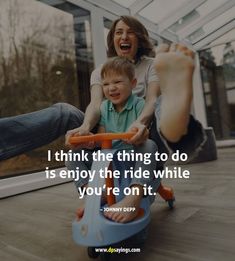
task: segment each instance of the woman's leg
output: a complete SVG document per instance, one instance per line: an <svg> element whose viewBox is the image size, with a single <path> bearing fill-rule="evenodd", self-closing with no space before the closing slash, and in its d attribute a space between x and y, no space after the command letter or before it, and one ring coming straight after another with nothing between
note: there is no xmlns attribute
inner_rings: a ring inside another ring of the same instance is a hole
<svg viewBox="0 0 235 261"><path fill-rule="evenodd" d="M155 67L159 76L162 99L161 110L160 127L161 131L166 138L171 142L178 142L183 135L187 134L187 128L189 121L189 117L191 108L191 104L193 95L192 86L192 80L194 69L194 62L193 58L194 54L187 47L177 44L172 44L169 48L168 52L162 47L162 52L159 50L155 62Z"/></svg>
<svg viewBox="0 0 235 261"><path fill-rule="evenodd" d="M172 151L179 150L188 154L188 158L191 159L196 156L196 154L202 147L206 140L206 136L201 124L190 115L192 98L193 96L192 85L192 81L194 69L193 52L186 47L179 44L173 44L168 48L165 44L158 47L155 63L155 67L160 80L161 96L158 100L158 102L155 114L157 121L157 128L161 139L167 148Z"/></svg>
<svg viewBox="0 0 235 261"><path fill-rule="evenodd" d="M174 152L178 149L180 153L186 153L188 157L187 163L196 157L198 153L202 148L206 141L207 140L205 132L200 122L195 119L192 115L189 115L189 121L187 126L187 130L186 134L181 137L179 141L175 142L171 142L165 137L160 128L161 113L162 107L161 105L162 103L161 95L158 99L155 112L155 118L156 120L150 131L150 137L157 143L159 153L165 153ZM160 165L161 166L165 165L163 161Z"/></svg>
<svg viewBox="0 0 235 261"><path fill-rule="evenodd" d="M21 115L10 117L0 119L0 161L17 155L39 147L49 143L53 141L62 135L65 135L68 130L73 129L81 125L85 114L75 107L69 104L65 103L57 103L45 109Z"/></svg>

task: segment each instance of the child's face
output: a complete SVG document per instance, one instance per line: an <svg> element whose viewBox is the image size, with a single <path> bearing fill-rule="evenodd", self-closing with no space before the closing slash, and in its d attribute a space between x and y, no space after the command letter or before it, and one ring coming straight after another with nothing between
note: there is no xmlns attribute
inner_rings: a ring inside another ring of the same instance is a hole
<svg viewBox="0 0 235 261"><path fill-rule="evenodd" d="M122 110L124 107L128 99L132 92L132 89L135 87L136 83L136 79L130 80L126 75L122 75L114 73L115 72L111 72L107 74L106 74L103 80L103 88L104 96L113 103L113 104L115 108L118 112Z"/></svg>

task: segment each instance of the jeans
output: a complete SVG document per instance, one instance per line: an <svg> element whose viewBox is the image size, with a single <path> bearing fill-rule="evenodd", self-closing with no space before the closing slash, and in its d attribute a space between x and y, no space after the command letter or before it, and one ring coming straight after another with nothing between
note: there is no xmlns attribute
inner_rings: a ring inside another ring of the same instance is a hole
<svg viewBox="0 0 235 261"><path fill-rule="evenodd" d="M59 137L65 135L68 130L78 127L82 124L84 117L84 113L75 107L69 104L63 103L57 103L45 109L26 114L10 117L0 119L0 160L8 159L9 158L20 154L39 147L49 143L53 141Z"/></svg>
<svg viewBox="0 0 235 261"><path fill-rule="evenodd" d="M138 154L146 155L146 159L142 160L132 160L118 161L117 154L120 150L114 153L113 158L113 170L119 170L120 178L114 181L116 187L123 188L129 186L136 185L140 185L144 186L145 184L152 187L152 191L156 191L160 185L161 179L159 178L155 179L154 172L157 168L157 162L155 159L154 153L157 151L157 147L154 141L148 139L146 142L139 146L133 148L133 150L125 150L126 157L128 158L127 154ZM66 166L70 171L74 171L78 170L80 173L85 170L87 173L92 167L92 161L93 163L92 156L93 150L84 149L88 156L88 161L70 161L66 162ZM134 171L141 170L141 173L146 170L148 174L149 172L149 177L133 177L132 179L127 177L124 178L124 171L132 169ZM78 176L75 182L76 188L81 187L89 183L89 178L81 178ZM151 204L154 200L155 196L153 194L150 198ZM74 150L74 153L81 153L82 149Z"/></svg>
<svg viewBox="0 0 235 261"><path fill-rule="evenodd" d="M180 153L185 153L189 156L187 162L189 162L197 156L199 152L203 149L203 146L207 140L206 134L200 122L195 119L191 114L190 116L188 126L187 134L183 135L179 141L175 143L172 143L166 140L166 139L162 134L160 130L159 125L161 109L161 104L162 100L160 96L157 100L154 118L150 130L150 139L154 140L157 145L159 153L169 153L174 152L179 149ZM164 165L163 161L158 163L159 167Z"/></svg>
<svg viewBox="0 0 235 261"><path fill-rule="evenodd" d="M45 109L26 114L10 117L0 119L0 160L7 159L39 147L49 143L61 136L66 134L68 130L78 127L82 124L84 117L84 113L72 105L65 103L57 103ZM161 134L157 124L153 123L150 133L150 138L156 142L159 152L163 152L179 150L188 154L190 159L196 156L201 149L206 140L206 136L201 124L191 116L188 128L188 133L177 143L168 143ZM156 114L156 119L159 119L160 113L160 103L161 99L159 99L159 104L157 102L155 116Z"/></svg>
<svg viewBox="0 0 235 261"><path fill-rule="evenodd" d="M113 158L115 168L113 169L118 169L122 173L126 169L130 169L131 167L135 170L141 169L142 171L147 170L150 174L150 178L133 178L130 182L129 186L136 184L142 185L150 183L154 179L153 170L155 170L157 166L157 162L153 159L155 159L154 152L158 151L156 144L152 140L148 139L145 143L137 147L133 147L132 154L138 153L143 155L148 153L150 156L148 161L144 162L140 160L138 161L133 160L119 161L117 159L116 152ZM88 155L88 161L69 161L65 163L66 167L70 170L74 170L79 169L80 172L85 170L86 172L91 169L92 163L92 156L93 150L83 149ZM81 178L75 182L76 187L81 187L88 183L89 179ZM74 150L74 153L81 153L82 149ZM125 150L125 154L131 154L131 151ZM144 164L148 162L150 164Z"/></svg>

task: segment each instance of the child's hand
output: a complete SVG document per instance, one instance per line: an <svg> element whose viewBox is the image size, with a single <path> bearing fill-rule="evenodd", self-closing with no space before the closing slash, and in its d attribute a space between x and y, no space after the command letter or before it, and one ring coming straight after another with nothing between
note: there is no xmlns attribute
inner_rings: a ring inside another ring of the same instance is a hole
<svg viewBox="0 0 235 261"><path fill-rule="evenodd" d="M136 132L136 133L130 140L126 141L126 143L131 144L137 146L142 144L148 139L149 133L148 129L147 128L144 124L141 123L136 121L137 122L132 123L132 124L128 130L128 131L132 132Z"/></svg>
<svg viewBox="0 0 235 261"><path fill-rule="evenodd" d="M93 141L86 142L77 144L78 145L70 144L69 140L71 137L78 136L93 135L93 133L89 132L83 132L82 130L80 131L78 127L77 129L71 130L66 133L66 138L65 145L72 149L94 149L96 147L96 143Z"/></svg>
<svg viewBox="0 0 235 261"><path fill-rule="evenodd" d="M91 150L95 148L96 146L96 142L94 141L90 141L88 142L79 144L77 147L78 149L78 147L84 149L90 149Z"/></svg>

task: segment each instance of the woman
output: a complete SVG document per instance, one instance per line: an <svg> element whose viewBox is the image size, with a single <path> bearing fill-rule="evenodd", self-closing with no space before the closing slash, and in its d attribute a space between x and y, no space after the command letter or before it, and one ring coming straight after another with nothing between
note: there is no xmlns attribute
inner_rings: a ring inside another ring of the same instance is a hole
<svg viewBox="0 0 235 261"><path fill-rule="evenodd" d="M91 93L91 101L86 110L85 119L83 112L71 105L64 103L58 103L48 108L27 114L0 119L0 161L9 158L49 143L67 132L66 139L67 145L69 137L78 133L82 135L89 133L91 129L95 126L99 118L99 109L103 96L102 90L100 84L92 82ZM157 61L156 66L164 64L168 66L160 66L161 70L160 77L163 100L161 112L170 115L166 117L163 113L161 132L156 133L163 133L169 142L164 139L164 143L176 149L184 146L186 151L194 151L203 141L202 128L197 122L193 121L188 124L189 106L191 99L191 76L184 72L184 77L181 79L181 91L184 95L179 96L179 90L174 78L179 79L182 72L180 64L184 67L191 67L184 63L186 62L192 63L191 58L192 53L185 47L173 45L169 48L166 44L158 49ZM137 134L133 137L130 143L137 145L141 143L148 135L147 126L150 120L152 113L155 109L156 96L160 93L158 78L155 73L148 59L143 62L143 55L151 55L153 48L150 42L147 31L141 23L133 17L124 16L114 21L108 37L109 52L109 56L119 55L128 57L136 63L136 67L138 67L137 74L148 71L149 78L142 78L142 82L138 84L143 92L140 96L145 96L146 102L146 106L139 118L131 127L138 130ZM182 138L181 140L181 136L188 131L188 133L195 131L192 138L192 134ZM171 77L163 77L164 73L173 75ZM163 91L165 85L173 87ZM120 26L120 31L115 30L117 25ZM155 112L159 115L159 106ZM181 108L182 104L186 104L184 108ZM169 67L166 61L171 62ZM176 65L179 69L179 72L176 71ZM171 122L171 113L174 119ZM166 85L166 79L170 80ZM187 78L184 82L183 78Z"/></svg>
<svg viewBox="0 0 235 261"><path fill-rule="evenodd" d="M149 40L148 34L145 28L139 21L132 17L128 16L122 16L114 22L108 36L108 56L124 56L134 62L136 72L137 84L135 91L136 94L145 98L145 106L139 118L131 125L130 130L137 130L136 134L128 143L138 145L144 142L148 135L148 127L154 113L158 122L153 135L157 142L159 149L167 147L168 149L177 150L188 153L189 157L193 155L205 141L203 130L200 124L190 116L190 108L192 97L193 53L184 46L173 44L170 47L166 45L159 47L155 61L146 57L152 54L153 47ZM4 118L0 120L0 159L5 159L38 147L50 142L67 132L66 137L66 144L69 145L68 139L74 135L84 135L89 133L94 128L98 121L100 116L100 107L103 97L100 75L100 68L98 68L92 73L91 80L91 101L86 110L85 115L76 108L68 104L60 103L40 111L8 118ZM79 209L78 216L82 215L84 209ZM157 97L161 92L161 96L156 105ZM130 207L133 205L133 199L128 203Z"/></svg>
<svg viewBox="0 0 235 261"><path fill-rule="evenodd" d="M137 95L145 98L145 105L143 111L135 122L131 125L130 130L137 130L137 134L129 141L130 144L137 145L143 143L148 135L147 129L155 112L158 123L156 134L160 134L160 139L168 148L173 150L178 149L185 152L192 153L195 149L195 145L191 141L197 141L197 146L204 141L202 127L190 115L190 109L192 97L192 78L194 66L193 61L193 53L185 47L180 45L173 45L169 48L167 45L163 45L158 51L158 55L155 61L150 58L145 57L153 53L153 47L149 39L147 31L143 25L133 17L127 16L122 16L114 22L108 35L108 56L122 56L127 58L133 62L135 66L135 72L137 80L137 85L133 91ZM70 137L77 134L82 135L89 134L91 129L95 126L99 119L100 115L100 107L103 97L101 76L100 75L101 68L99 67L91 74L91 101L86 111L84 121L79 128L69 131L66 136L66 144L70 145L68 141ZM130 196L125 202L120 201L115 205L110 207L112 209L118 208L126 206L135 208L137 197ZM161 106L156 104L157 98L161 92ZM76 212L80 218L83 214L83 207ZM123 212L122 217L125 222L131 221L124 216L129 214ZM110 218L115 217L115 209L110 212ZM200 136L195 139L195 134ZM194 134L193 130L197 130Z"/></svg>
<svg viewBox="0 0 235 261"><path fill-rule="evenodd" d="M153 46L149 39L148 33L144 26L136 19L130 16L122 16L114 22L107 37L108 47L108 56L122 56L126 57L134 62L136 71L137 85L134 91L137 95L145 98L145 106L143 112L135 123L129 128L138 130L136 135L129 142L135 145L141 144L148 134L147 128L155 111L155 113L158 123L158 133L166 146L175 149L179 148L184 151L191 153L204 142L204 134L201 125L190 116L190 109L192 97L192 78L194 67L193 56L193 52L186 47L181 45L173 44L171 46L165 45L160 46L157 50L157 55L154 62L151 58L145 57L153 54ZM68 139L72 136L78 134L82 135L89 134L90 130L94 128L99 119L100 113L100 105L103 99L102 86L99 67L91 74L91 101L86 110L85 117L82 125L78 128L67 132L66 137L66 144L69 145ZM156 106L157 97L161 94ZM196 142L193 138L197 135Z"/></svg>
<svg viewBox="0 0 235 261"><path fill-rule="evenodd" d="M131 142L136 144L136 145L142 142L142 137L147 135L146 127L149 124L154 111L156 99L160 89L158 82L158 78L154 69L151 58L143 57L145 56L154 55L153 46L149 39L147 31L143 25L139 21L132 17L124 16L114 22L107 37L108 47L108 57L117 56L124 56L131 60L135 63L137 80L137 85L135 89L135 93L140 96L145 97L146 105L143 112L133 126L138 129L138 133ZM67 138L68 138L75 133L79 132L81 135L86 134L93 128L99 119L99 109L103 98L102 87L100 76L100 71L101 67L99 67L91 74L91 101L86 111L83 124L77 129L67 132ZM148 96L146 94L148 88Z"/></svg>

